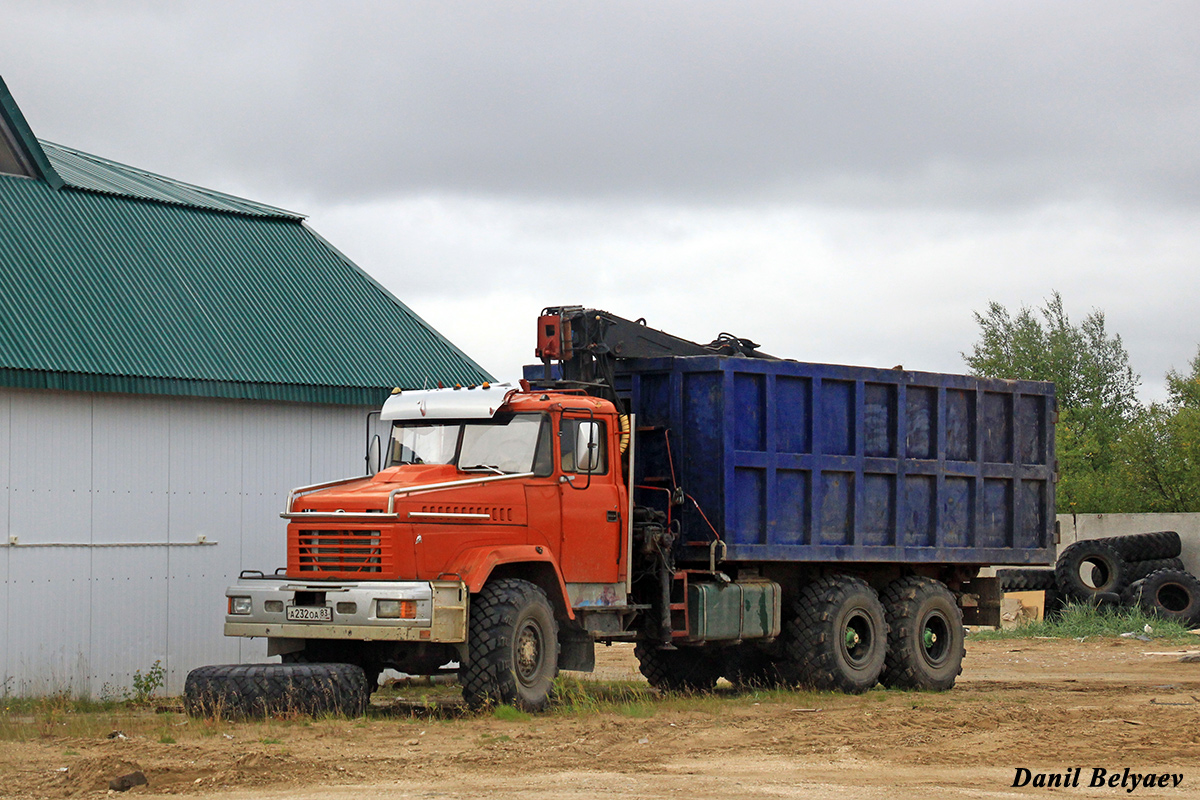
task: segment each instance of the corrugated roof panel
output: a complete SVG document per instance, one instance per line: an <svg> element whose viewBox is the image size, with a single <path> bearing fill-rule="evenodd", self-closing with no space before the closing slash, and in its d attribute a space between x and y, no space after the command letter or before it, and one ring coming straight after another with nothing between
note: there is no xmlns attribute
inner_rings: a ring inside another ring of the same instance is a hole
<svg viewBox="0 0 1200 800"><path fill-rule="evenodd" d="M467 383L490 379L486 372L324 241L292 217L235 215L191 206L138 201L88 191L54 190L40 181L0 176L0 267L5 279L0 296L0 383L10 385L335 402L372 403L390 386L425 387L438 381Z"/></svg>
<svg viewBox="0 0 1200 800"><path fill-rule="evenodd" d="M304 215L189 184L43 140L39 140L42 150L66 185L82 190L203 209L255 216L302 219Z"/></svg>

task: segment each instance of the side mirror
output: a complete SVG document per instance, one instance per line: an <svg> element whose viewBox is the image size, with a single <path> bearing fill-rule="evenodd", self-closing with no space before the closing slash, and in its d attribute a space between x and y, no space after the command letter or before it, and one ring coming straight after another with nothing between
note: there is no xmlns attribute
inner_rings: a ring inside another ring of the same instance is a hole
<svg viewBox="0 0 1200 800"><path fill-rule="evenodd" d="M377 433L372 439L369 445L367 455L367 474L372 476L379 471L381 462L381 441L380 437Z"/></svg>
<svg viewBox="0 0 1200 800"><path fill-rule="evenodd" d="M590 421L582 421L578 423L575 447L576 463L576 471L580 473L588 473L596 471L599 466L599 457L600 449L599 445L600 427L598 423Z"/></svg>

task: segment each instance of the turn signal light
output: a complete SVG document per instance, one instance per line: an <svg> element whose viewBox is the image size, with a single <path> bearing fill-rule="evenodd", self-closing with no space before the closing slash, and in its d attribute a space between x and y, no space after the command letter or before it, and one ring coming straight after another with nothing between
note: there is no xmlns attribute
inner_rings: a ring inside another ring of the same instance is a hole
<svg viewBox="0 0 1200 800"><path fill-rule="evenodd" d="M377 617L382 618L405 619L416 619L417 602L413 600L382 599L377 601Z"/></svg>

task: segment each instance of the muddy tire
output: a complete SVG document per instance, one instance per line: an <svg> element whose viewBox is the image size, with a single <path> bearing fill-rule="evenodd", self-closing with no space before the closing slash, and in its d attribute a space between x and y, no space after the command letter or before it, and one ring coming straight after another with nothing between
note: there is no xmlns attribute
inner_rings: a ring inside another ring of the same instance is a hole
<svg viewBox="0 0 1200 800"><path fill-rule="evenodd" d="M1160 531L1111 537L1101 540L1112 548L1127 561L1146 561L1178 558L1181 553L1181 539L1176 531Z"/></svg>
<svg viewBox="0 0 1200 800"><path fill-rule="evenodd" d="M543 590L534 584L520 579L501 579L490 582L472 599L468 633L469 651L459 673L464 699L472 709L494 704L510 704L526 711L542 711L550 705L558 658L557 624L551 606Z"/></svg>
<svg viewBox="0 0 1200 800"><path fill-rule="evenodd" d="M1200 580L1186 571L1178 570L1160 570L1130 586L1121 599L1126 605L1139 607L1148 613L1155 614L1163 618L1176 620L1189 627L1200 624Z"/></svg>
<svg viewBox="0 0 1200 800"><path fill-rule="evenodd" d="M673 650L666 650L656 647L654 643L639 641L635 646L635 656L639 663L639 669L653 688L670 692L707 692L713 689L722 672L722 664L718 657L702 648L681 648Z"/></svg>
<svg viewBox="0 0 1200 800"><path fill-rule="evenodd" d="M334 714L349 717L361 716L367 708L369 695L366 678L361 667L349 664L250 664L206 666L192 670L185 680L184 703L186 712L192 717L247 718L301 714L309 715Z"/></svg>
<svg viewBox="0 0 1200 800"><path fill-rule="evenodd" d="M1125 560L1104 540L1084 540L1071 545L1063 551L1055 566L1055 576L1058 589L1071 598L1086 601L1093 595L1102 592L1120 593L1127 584Z"/></svg>
<svg viewBox="0 0 1200 800"><path fill-rule="evenodd" d="M779 666L788 682L815 689L859 693L869 690L877 683L884 666L887 649L888 627L884 610L876 592L863 580L847 576L830 576L816 580L802 588L792 603L792 618L785 624L784 637L785 659Z"/></svg>
<svg viewBox="0 0 1200 800"><path fill-rule="evenodd" d="M895 688L940 691L951 689L962 670L962 661L965 655L965 635L961 613L954 596L946 586L932 579L913 576L895 581L887 587L881 598L885 610L888 627L888 650L880 682L885 686Z"/></svg>
<svg viewBox="0 0 1200 800"><path fill-rule="evenodd" d="M1050 568L1012 568L1014 569L996 569L996 575L1000 582L1001 590L1005 592L1034 591L1042 591L1055 588L1055 571Z"/></svg>

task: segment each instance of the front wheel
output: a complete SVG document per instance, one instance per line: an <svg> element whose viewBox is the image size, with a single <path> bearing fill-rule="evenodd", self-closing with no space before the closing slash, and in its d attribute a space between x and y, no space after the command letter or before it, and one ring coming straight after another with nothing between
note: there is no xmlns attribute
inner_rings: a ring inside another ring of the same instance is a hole
<svg viewBox="0 0 1200 800"><path fill-rule="evenodd" d="M911 576L896 581L888 586L882 597L889 627L889 646L881 681L886 687L941 691L952 689L962 669L965 637L961 613L954 596L946 586L930 578Z"/></svg>
<svg viewBox="0 0 1200 800"><path fill-rule="evenodd" d="M542 711L549 705L558 668L557 626L550 603L541 588L530 582L518 579L500 579L488 583L472 601L468 632L468 653L460 672L464 699L473 709L492 704L510 704L527 711Z"/></svg>

